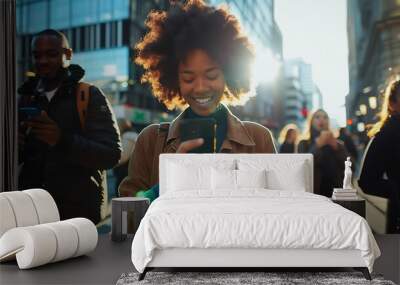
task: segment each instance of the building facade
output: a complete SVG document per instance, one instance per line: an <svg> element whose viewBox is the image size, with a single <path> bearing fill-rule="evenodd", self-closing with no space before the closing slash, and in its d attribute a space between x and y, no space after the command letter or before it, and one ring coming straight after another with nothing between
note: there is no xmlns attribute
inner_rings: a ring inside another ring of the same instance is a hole
<svg viewBox="0 0 400 285"><path fill-rule="evenodd" d="M365 125L375 122L382 102L382 93L389 80L395 77L400 71L400 1L394 0L368 1L366 0L349 0L347 4L347 29L349 48L349 93L346 98L346 106L347 122L353 132L364 133L365 129Z"/></svg>
<svg viewBox="0 0 400 285"><path fill-rule="evenodd" d="M274 0L254 0L250 1L242 0L209 0L208 2L212 5L217 6L222 4L226 4L231 12L238 18L244 30L248 33L254 44L259 45L271 50L277 57L282 57L282 38L280 30L275 21L274 10Z"/></svg>
<svg viewBox="0 0 400 285"><path fill-rule="evenodd" d="M282 126L291 123L296 124L299 128L303 129L306 120L310 112L314 110L322 107L322 95L318 87L315 85L312 74L312 66L299 58L297 59L284 60L282 69L281 88L279 93L282 101L280 113L282 114L280 120Z"/></svg>

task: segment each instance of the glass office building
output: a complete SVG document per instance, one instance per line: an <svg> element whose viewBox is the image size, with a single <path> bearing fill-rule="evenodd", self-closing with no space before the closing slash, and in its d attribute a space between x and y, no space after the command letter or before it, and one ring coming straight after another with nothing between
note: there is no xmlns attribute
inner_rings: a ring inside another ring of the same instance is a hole
<svg viewBox="0 0 400 285"><path fill-rule="evenodd" d="M20 71L29 69L30 43L33 34L48 28L59 30L65 33L74 52L73 62L80 64L86 69L86 80L97 81L112 79L112 75L107 75L107 72L102 72L105 66L113 66L119 76L128 78L129 72L128 64L123 62L129 60L129 40L127 30L129 16L129 0L50 0L22 0L17 2L17 31L19 42L20 52L19 63ZM23 71L18 73L23 75Z"/></svg>
<svg viewBox="0 0 400 285"><path fill-rule="evenodd" d="M230 11L238 18L242 26L255 45L271 50L276 57L281 58L282 56L282 37L278 26L275 21L274 14L274 0L254 0L250 1L242 0L210 0L209 3L216 6L224 4L228 6Z"/></svg>
<svg viewBox="0 0 400 285"><path fill-rule="evenodd" d="M297 125L300 129L304 129L306 120L309 113L319 108L322 108L321 94L313 79L312 66L300 58L285 60L283 64L283 85L281 90L283 102L283 110L282 108L283 116L283 124L293 123Z"/></svg>

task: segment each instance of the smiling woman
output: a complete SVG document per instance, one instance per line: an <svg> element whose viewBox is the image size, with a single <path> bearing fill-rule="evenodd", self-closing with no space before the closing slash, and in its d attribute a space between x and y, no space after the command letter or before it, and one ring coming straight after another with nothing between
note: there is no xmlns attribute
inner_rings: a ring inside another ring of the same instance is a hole
<svg viewBox="0 0 400 285"><path fill-rule="evenodd" d="M141 42L137 44L136 49L138 55L135 61L147 70L142 80L151 83L154 95L170 109L177 107L182 109L187 106L180 84L182 77L177 75L184 71L196 75L193 70L181 70L190 62L189 56L193 56L193 51L198 50L203 51L203 56L198 57L198 52L194 64L205 59L204 54L207 58L207 63L201 63L214 70L214 73L223 73L225 85L222 101L232 103L237 102L240 97L246 96L250 88L250 71L254 58L253 49L247 38L241 31L238 20L225 9L218 9L207 6L201 1L189 1L185 6L177 4L168 12L157 11L149 13L146 24L150 30ZM208 74L208 77L217 76L217 74Z"/></svg>
<svg viewBox="0 0 400 285"><path fill-rule="evenodd" d="M128 174L119 187L119 191L122 196L143 195L155 199L158 195L158 159L160 153L183 153L192 151L209 142L213 142L215 152L246 153L273 153L275 149L270 131L257 123L241 121L231 113L226 105L242 103L249 95L251 76L250 71L254 57L253 50L247 38L241 31L238 20L225 9L208 6L201 0L191 0L184 5L176 3L169 12L154 11L149 14L146 23L149 30L142 41L136 45L137 56L135 62L146 70L142 80L150 83L155 97L170 109L178 108L184 111L166 127L155 124L144 129L138 138L130 163ZM198 135L196 139L190 139L183 142L180 124L187 119L192 119L189 129ZM211 124L203 122L214 122L214 128L210 128ZM150 192L138 191L150 189Z"/></svg>

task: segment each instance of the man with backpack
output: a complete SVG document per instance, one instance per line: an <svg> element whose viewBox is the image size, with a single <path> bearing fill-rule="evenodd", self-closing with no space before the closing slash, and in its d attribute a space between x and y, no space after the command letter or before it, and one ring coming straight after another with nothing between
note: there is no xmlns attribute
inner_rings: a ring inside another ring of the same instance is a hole
<svg viewBox="0 0 400 285"><path fill-rule="evenodd" d="M119 132L112 109L104 94L96 87L87 83L81 82L85 72L79 65L68 64L72 57L72 51L64 34L54 30L45 30L33 36L32 45L32 59L36 74L28 79L18 90L19 96L19 161L20 165L19 182L19 189L36 188L42 188L46 190L52 195L56 202L62 220L74 217L86 217L96 224L100 221L100 208L103 201L102 195L106 169L110 169L117 164L120 158L121 148Z"/></svg>

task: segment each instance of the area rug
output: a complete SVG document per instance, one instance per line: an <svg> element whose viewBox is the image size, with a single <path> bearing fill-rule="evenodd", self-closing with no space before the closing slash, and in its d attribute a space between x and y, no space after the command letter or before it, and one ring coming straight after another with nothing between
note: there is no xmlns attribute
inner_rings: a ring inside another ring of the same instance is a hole
<svg viewBox="0 0 400 285"><path fill-rule="evenodd" d="M339 285L352 284L379 284L396 285L392 281L384 280L382 276L372 274L372 281L366 280L361 272L148 272L144 280L138 281L139 273L132 273L122 274L116 284L119 285L130 285L139 284L137 285L154 284L160 285L167 284L173 285L200 284L212 284L231 285L235 284L239 285L254 284L280 285L309 284Z"/></svg>

